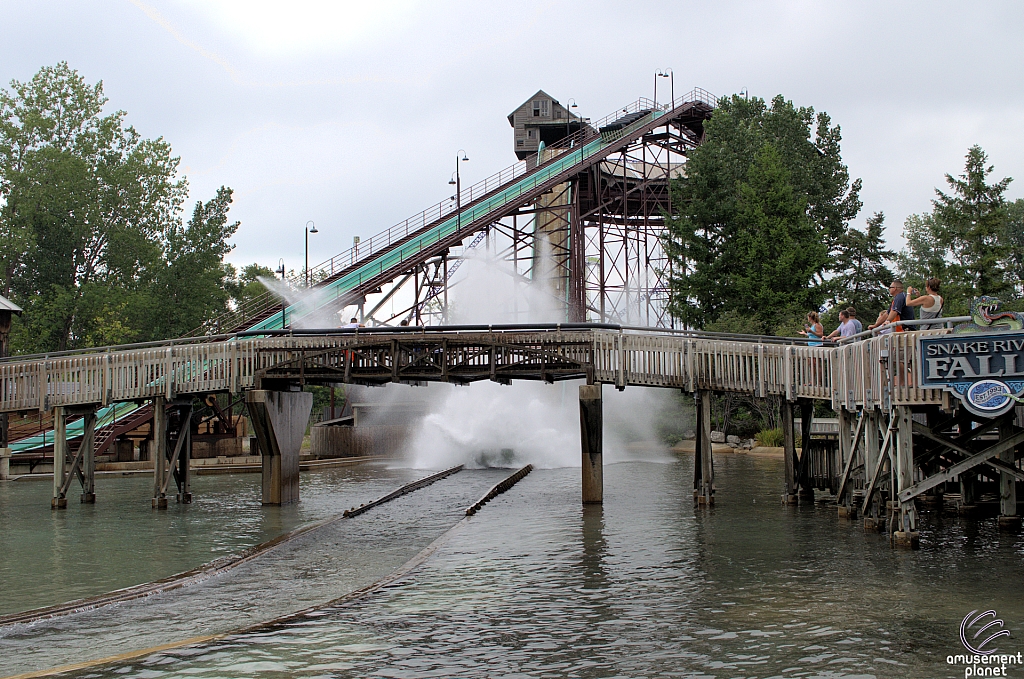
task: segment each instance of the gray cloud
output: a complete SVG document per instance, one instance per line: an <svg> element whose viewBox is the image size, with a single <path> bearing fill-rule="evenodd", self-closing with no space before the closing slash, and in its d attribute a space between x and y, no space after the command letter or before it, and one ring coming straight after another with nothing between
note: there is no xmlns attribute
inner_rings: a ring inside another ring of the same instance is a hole
<svg viewBox="0 0 1024 679"><path fill-rule="evenodd" d="M575 98L585 116L600 117L641 96L651 96L655 69L674 68L677 95L697 85L723 95L746 88L753 95L770 97L777 93L830 114L842 126L844 155L853 176L864 178L864 214L883 209L895 244L905 215L926 210L945 172L960 172L968 145L980 143L990 155L998 176L1024 176L1024 103L1019 80L1024 6L1014 2L988 3L652 2L380 3L361 13L368 3L173 2L164 0L54 2L0 3L0 80L27 79L41 66L65 59L92 81L103 79L112 107L123 109L142 134L167 138L180 156L195 199L208 199L222 183L237 190L233 215L242 221L231 261L301 267L303 224L313 218L321 232L310 240L317 262L347 247L355 234L367 237L447 197L455 150L465 148L472 161L463 167L468 182L483 178L514 162L506 114L539 87L564 100ZM1016 182L1010 195L1024 195Z"/></svg>

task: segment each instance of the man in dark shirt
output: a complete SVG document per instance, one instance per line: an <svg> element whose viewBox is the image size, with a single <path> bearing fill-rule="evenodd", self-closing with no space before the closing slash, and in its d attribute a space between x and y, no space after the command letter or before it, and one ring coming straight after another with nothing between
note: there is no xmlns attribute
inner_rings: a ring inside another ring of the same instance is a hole
<svg viewBox="0 0 1024 679"><path fill-rule="evenodd" d="M906 304L906 296L902 281L895 279L889 287L889 293L894 297L889 310L880 314L875 324L870 325L869 328L873 329L886 323L891 323L897 321L905 321L914 320L914 309ZM906 329L901 326L895 330L899 331Z"/></svg>

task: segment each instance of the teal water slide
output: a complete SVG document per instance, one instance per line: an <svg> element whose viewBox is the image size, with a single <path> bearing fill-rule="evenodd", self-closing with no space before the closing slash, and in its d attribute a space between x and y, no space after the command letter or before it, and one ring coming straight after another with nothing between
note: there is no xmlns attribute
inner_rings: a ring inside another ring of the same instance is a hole
<svg viewBox="0 0 1024 679"><path fill-rule="evenodd" d="M110 405L102 408L97 411L96 429L108 426L130 415L143 407L133 402L124 402ZM9 444L13 453L23 453L41 449L49 445L53 445L54 437L52 429L39 434L19 440ZM78 419L67 424L66 433L68 441L80 437L84 434L84 419Z"/></svg>
<svg viewBox="0 0 1024 679"><path fill-rule="evenodd" d="M460 224L469 224L490 214L497 213L520 200L523 195L551 179L575 167L614 144L624 136L665 113L660 110L654 110L611 135L601 135L571 151L566 151L534 172L516 180L475 204L463 208L460 213L453 212L448 218L429 227L400 245L375 257L370 257L355 270L316 289L316 294L288 306L283 310L249 328L250 331L284 329L292 319L300 318L323 307L364 283L392 269L400 269L403 262L414 257L423 250L455 234Z"/></svg>

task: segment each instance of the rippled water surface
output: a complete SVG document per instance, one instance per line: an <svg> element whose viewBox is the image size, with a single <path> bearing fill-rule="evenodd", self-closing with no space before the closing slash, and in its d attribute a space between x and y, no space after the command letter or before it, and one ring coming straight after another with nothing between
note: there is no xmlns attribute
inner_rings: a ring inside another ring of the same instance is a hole
<svg viewBox="0 0 1024 679"><path fill-rule="evenodd" d="M284 507L260 506L260 474L203 475L192 478L193 505L177 505L172 496L167 511L151 509L153 480L151 475L118 476L101 474L96 477L97 504L79 504L74 483L66 510L51 511L52 482L36 479L0 483L0 582L8 583L0 593L0 615L64 602L170 576L269 539L302 524L329 516L423 475L411 470L390 470L382 465L362 465L302 474L300 504Z"/></svg>
<svg viewBox="0 0 1024 679"><path fill-rule="evenodd" d="M606 502L600 509L579 507L579 469L538 470L453 531L440 549L404 579L359 599L324 608L276 627L83 671L78 676L101 677L925 677L964 676L963 669L946 666L945 655L961 651L956 631L963 616L972 609L996 608L1013 635L999 650L1024 652L1024 540L997 532L993 522L926 516L921 551L892 551L884 536L865 533L857 523L840 521L828 505L780 507L781 459L723 455L716 460L717 507L695 511L691 501L692 457L682 455L675 464L625 463L605 467ZM464 472L323 536L218 582L212 581L163 603L141 602L109 617L65 619L60 631L2 640L4 657L55 639L72 646L83 629L163 619L218 587L237 599L295 586L284 581L292 563L306 563L311 552L323 568L387 570L383 553L426 543L458 519L457 503L493 481L485 472ZM237 618L201 607L199 616L212 620Z"/></svg>

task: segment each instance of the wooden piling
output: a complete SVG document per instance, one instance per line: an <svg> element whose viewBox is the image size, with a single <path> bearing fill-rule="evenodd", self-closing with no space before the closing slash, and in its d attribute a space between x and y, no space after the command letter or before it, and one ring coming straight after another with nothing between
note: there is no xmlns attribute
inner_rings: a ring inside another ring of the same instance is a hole
<svg viewBox="0 0 1024 679"><path fill-rule="evenodd" d="M82 460L82 479L83 491L81 495L81 502L91 504L96 502L95 487L95 428L97 417L93 409L83 415L83 436L80 444L81 448L79 454Z"/></svg>
<svg viewBox="0 0 1024 679"><path fill-rule="evenodd" d="M162 396L156 396L153 402L154 413L152 426L153 436L154 478L154 489L152 501L152 507L158 509L167 509L167 498L163 491L163 481L166 474L167 454L167 421L166 398Z"/></svg>
<svg viewBox="0 0 1024 679"><path fill-rule="evenodd" d="M66 473L68 450L66 431L66 420L64 407L58 406L53 409L54 460L53 495L51 502L51 509L66 509L67 501L63 489Z"/></svg>
<svg viewBox="0 0 1024 679"><path fill-rule="evenodd" d="M784 445L785 492L782 498L783 504L797 504L796 453L794 425L793 403L784 398L781 403L781 415Z"/></svg>
<svg viewBox="0 0 1024 679"><path fill-rule="evenodd" d="M694 466L694 501L696 505L714 505L714 480L713 457L711 435L711 420L712 392L701 390L696 393L696 403L697 433Z"/></svg>
<svg viewBox="0 0 1024 679"><path fill-rule="evenodd" d="M582 485L582 504L603 504L603 417L601 384L594 385L580 385L579 393L581 433Z"/></svg>
<svg viewBox="0 0 1024 679"><path fill-rule="evenodd" d="M1016 478L1012 473L1001 471L999 483L1000 493L1000 513L998 519L999 528L1005 530L1018 530L1021 526L1021 518L1017 511ZM999 459L1011 467L1015 467L1015 449L1011 447L1000 452ZM1000 439L1006 439L1013 435L1014 429L1012 424L1007 423L1000 427Z"/></svg>

